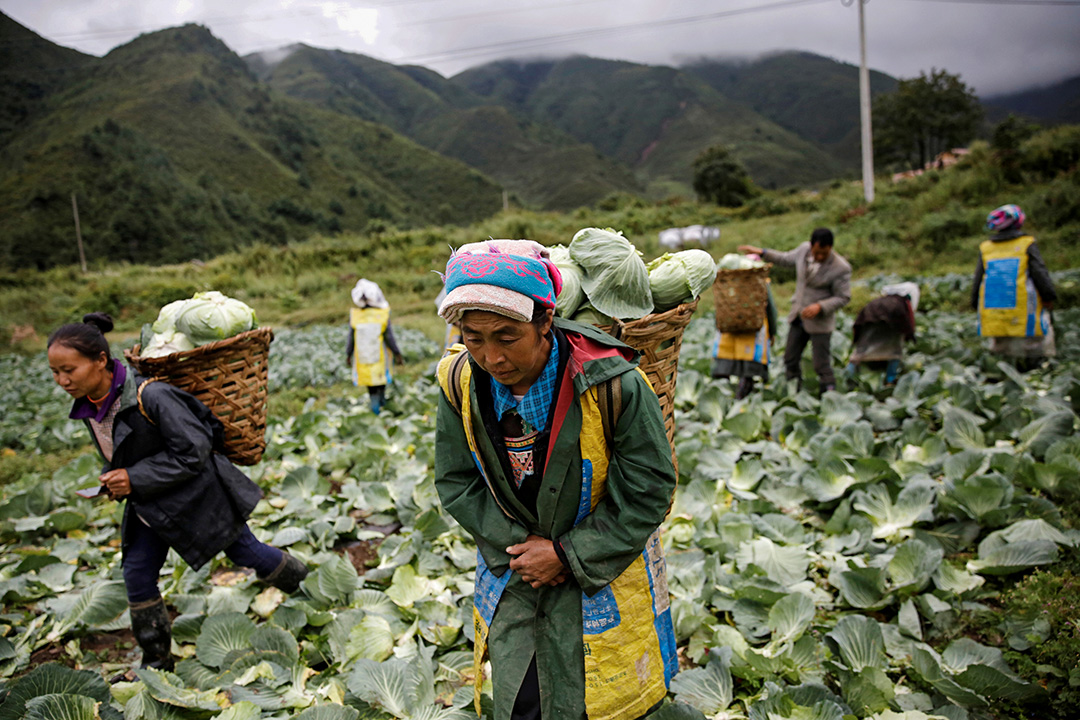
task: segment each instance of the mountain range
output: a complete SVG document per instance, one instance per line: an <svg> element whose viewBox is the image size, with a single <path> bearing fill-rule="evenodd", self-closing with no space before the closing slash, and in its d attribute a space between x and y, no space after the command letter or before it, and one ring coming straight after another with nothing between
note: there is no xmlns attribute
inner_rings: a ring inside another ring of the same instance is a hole
<svg viewBox="0 0 1080 720"><path fill-rule="evenodd" d="M858 75L856 67L808 53L783 53L752 61L697 60L678 68L583 57L490 63L447 78L420 66L398 66L366 56L299 45L241 58L202 26L191 25L145 34L99 58L58 46L0 13L0 262L0 267L43 267L77 261L72 216L74 195L88 256L93 260L169 262L206 257L252 242L278 244L313 234L475 221L495 213L507 199L533 208L563 210L590 205L616 192L655 198L691 195L692 162L707 146L727 145L761 186L806 186L858 173ZM994 108L1025 111L1038 120L1069 121L1075 114L1080 78L1050 94L1042 91L994 99ZM898 81L884 74L872 73L872 91L890 92Z"/></svg>

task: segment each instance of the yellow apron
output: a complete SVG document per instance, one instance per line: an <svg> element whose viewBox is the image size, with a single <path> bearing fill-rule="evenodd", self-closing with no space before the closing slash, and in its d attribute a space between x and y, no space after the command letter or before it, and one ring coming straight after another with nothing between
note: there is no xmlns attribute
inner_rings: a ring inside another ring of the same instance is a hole
<svg viewBox="0 0 1080 720"><path fill-rule="evenodd" d="M1042 319L1042 301L1028 277L1028 248L1036 240L1031 236L1023 236L1011 240L996 242L988 240L980 244L980 251L984 271L982 283L979 290L979 323L980 335L990 337L1039 337L1045 334Z"/></svg>
<svg viewBox="0 0 1080 720"><path fill-rule="evenodd" d="M767 322L758 331L750 333L719 333L714 347L713 357L720 360L745 361L768 364L769 354L769 338L767 328Z"/></svg>
<svg viewBox="0 0 1080 720"><path fill-rule="evenodd" d="M352 374L354 385L367 387L385 385L390 382L390 368L384 345L384 336L389 320L390 310L385 308L361 308L353 307L350 312L350 327L352 328L354 341Z"/></svg>
<svg viewBox="0 0 1080 720"><path fill-rule="evenodd" d="M447 324L444 340L444 354L448 352L454 345L462 343L462 334L460 328L455 325Z"/></svg>
<svg viewBox="0 0 1080 720"><path fill-rule="evenodd" d="M591 598L582 594L582 637L584 649L585 703L588 720L634 720L666 696L668 685L679 668L666 577L666 565L658 529L648 539L643 551L620 576ZM582 427L579 440L582 458L582 479L579 509L575 524L584 520L604 497L610 455L594 387L581 395ZM501 578L493 575L478 552L474 601L474 630L475 707L478 714L489 630L500 598L513 573L506 571ZM492 484L482 463L473 430L470 390L471 366L465 361L460 374L461 417L468 443L477 467L494 496ZM440 361L437 376L444 393L449 397L450 364L463 347L459 345Z"/></svg>

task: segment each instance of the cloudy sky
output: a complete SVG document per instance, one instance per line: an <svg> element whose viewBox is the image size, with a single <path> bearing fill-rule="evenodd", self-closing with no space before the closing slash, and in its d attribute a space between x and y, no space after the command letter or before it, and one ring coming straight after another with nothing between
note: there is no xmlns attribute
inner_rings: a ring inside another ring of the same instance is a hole
<svg viewBox="0 0 1080 720"><path fill-rule="evenodd" d="M806 50L857 64L859 50L856 0L499 0L90 0L0 0L0 11L56 43L99 56L143 33L186 23L202 23L240 54L268 50L297 42L367 54L394 63L423 64L447 76L497 58L555 56L577 53L656 64L674 64L700 56L752 57L782 49ZM940 67L957 74L983 96L1054 82L1080 74L1080 0L872 0L865 5L869 66L901 78Z"/></svg>

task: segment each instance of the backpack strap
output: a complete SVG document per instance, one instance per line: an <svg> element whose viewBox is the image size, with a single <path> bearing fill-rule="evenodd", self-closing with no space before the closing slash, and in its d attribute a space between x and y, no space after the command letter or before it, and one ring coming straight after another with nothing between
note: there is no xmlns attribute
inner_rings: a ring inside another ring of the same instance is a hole
<svg viewBox="0 0 1080 720"><path fill-rule="evenodd" d="M463 370L468 361L468 353L463 351L453 356L449 363L445 388L447 397L452 407L459 416L461 415L462 397L463 392L461 380Z"/></svg>
<svg viewBox="0 0 1080 720"><path fill-rule="evenodd" d="M622 385L620 376L616 376L597 385L597 403L601 418L605 440L609 453L613 452L614 444L614 431L621 416L622 408Z"/></svg>
<svg viewBox="0 0 1080 720"><path fill-rule="evenodd" d="M147 385L148 385L159 380L158 378L150 378L143 381L138 387L136 395L140 413L145 417L147 421L156 426L157 424L146 412L143 401L143 392Z"/></svg>

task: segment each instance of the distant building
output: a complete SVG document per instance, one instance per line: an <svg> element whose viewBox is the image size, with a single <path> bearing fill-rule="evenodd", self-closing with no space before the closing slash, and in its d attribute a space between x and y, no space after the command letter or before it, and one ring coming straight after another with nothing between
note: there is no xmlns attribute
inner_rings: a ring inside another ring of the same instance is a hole
<svg viewBox="0 0 1080 720"><path fill-rule="evenodd" d="M956 164L965 156L971 152L966 148L953 148L937 155L933 160L929 162L921 169L910 170L893 174L892 179L894 183L909 179L921 175L927 170L941 170L952 166Z"/></svg>

